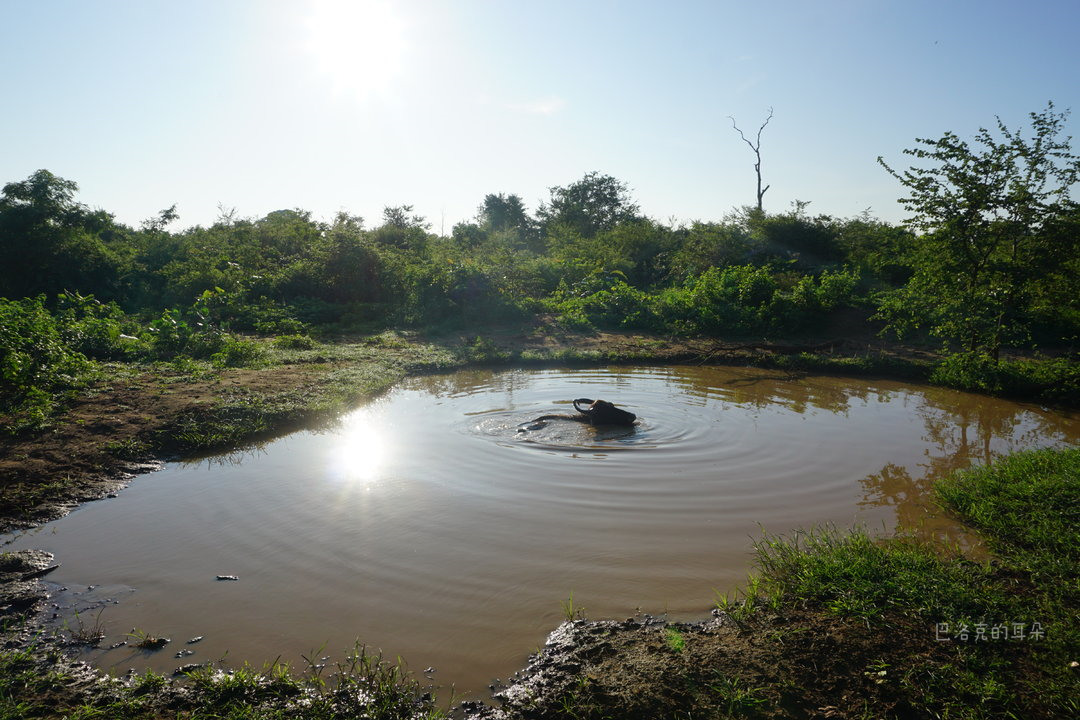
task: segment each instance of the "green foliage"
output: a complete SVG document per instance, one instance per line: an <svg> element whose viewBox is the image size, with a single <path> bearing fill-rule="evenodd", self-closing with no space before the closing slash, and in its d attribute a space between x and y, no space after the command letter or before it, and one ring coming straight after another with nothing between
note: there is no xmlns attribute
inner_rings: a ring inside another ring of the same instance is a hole
<svg viewBox="0 0 1080 720"><path fill-rule="evenodd" d="M880 316L900 333L925 325L932 333L962 347L967 353L985 352L996 358L1003 343L1027 341L1038 311L1047 298L1055 297L1074 310L1080 302L1080 283L1075 272L1080 239L1080 213L1068 194L1080 177L1080 158L1072 153L1068 138L1060 139L1068 113L1056 113L1052 103L1041 113L1031 113L1032 136L1027 138L998 121L996 135L983 127L975 136L976 148L949 131L938 140L918 139L919 147L904 151L922 163L898 174L879 158L879 162L908 189L909 195L900 202L913 214L908 225L921 233L913 238L907 260L914 272L906 286L882 301Z"/></svg>
<svg viewBox="0 0 1080 720"><path fill-rule="evenodd" d="M548 304L564 325L581 328L597 327L646 330L679 334L744 335L778 330L789 331L812 324L834 310L855 303L856 276L850 271L826 271L817 278L797 275L793 278L751 265L710 268L700 275L688 279L682 287L667 288L651 293L631 286L621 273L593 273L571 286L561 285Z"/></svg>
<svg viewBox="0 0 1080 720"><path fill-rule="evenodd" d="M265 352L260 344L256 341L226 337L223 341L221 349L211 355L210 359L216 367L239 367L255 365L265 356Z"/></svg>
<svg viewBox="0 0 1080 720"><path fill-rule="evenodd" d="M755 215L750 218L750 227L757 251L765 256L794 261L800 269L811 270L844 260L838 241L838 229L833 219L826 216L811 218L802 213L807 203L796 201L794 209L790 212L776 215Z"/></svg>
<svg viewBox="0 0 1080 720"><path fill-rule="evenodd" d="M21 300L7 300L0 297L0 410L9 417L5 426L8 431L41 425L47 418L57 400L56 394L76 386L79 375L88 368L88 359L65 342L61 323L45 308L43 296Z"/></svg>
<svg viewBox="0 0 1080 720"><path fill-rule="evenodd" d="M707 334L735 333L740 334L762 333L776 330L791 331L811 325L835 309L855 304L856 277L849 271L824 272L817 278L810 276L787 277L753 265L740 265L721 269L711 268L699 276L690 278L681 290L669 290L662 298L663 306L662 313L676 329L680 327Z"/></svg>
<svg viewBox="0 0 1080 720"><path fill-rule="evenodd" d="M1080 213L1060 197L1037 226L1039 241L1017 247L1058 247L1052 252L1021 252L1010 268L1026 268L1022 322L1007 313L996 319L959 295L945 299L916 265L932 266L936 252L927 238L863 215L851 220L806 215L804 201L776 215L743 208L718 221L670 227L641 216L624 183L593 171L576 183L552 188L552 197L531 218L519 195L487 194L474 222L457 224L450 238L437 236L409 204L386 208L381 226L366 230L363 219L343 212L324 222L299 209L273 211L262 218L243 219L228 211L212 226L173 231L175 207L165 209L133 231L75 202L76 184L42 171L7 187L0 205L0 251L13 261L1 267L15 284L31 273L10 271L40 249L39 266L66 273L95 268L107 254L109 274L65 277L54 307L66 346L93 359L183 361L184 356L229 365L258 363L258 350L238 340L236 333L279 336L368 334L395 325L461 330L474 323L516 322L546 311L570 328L636 330L674 335L742 336L810 332L824 327L836 311L875 298L880 315L897 331L928 328L944 336L955 337L973 315L1002 326L1001 339L1061 348L1080 339L1080 253L1074 252ZM941 367L943 382L963 387L1025 387L1015 376L1039 374L1006 367L1002 379L980 380L964 368ZM1041 115L1044 156L1063 147L1052 142L1058 115ZM1017 190L1013 207L1034 206ZM990 270L1000 275L1004 266L994 255ZM22 287L0 283L16 299ZM1029 382L1052 393L1042 378ZM1073 397L1068 384L1057 396Z"/></svg>
<svg viewBox="0 0 1080 720"><path fill-rule="evenodd" d="M671 253L670 272L672 277L679 280L698 275L713 267L748 264L755 256L759 247L757 241L743 224L735 222L721 223L694 222L689 228L681 231L679 240Z"/></svg>
<svg viewBox="0 0 1080 720"><path fill-rule="evenodd" d="M638 328L643 329L659 327L659 321L651 310L652 300L648 294L629 285L620 272L606 273L589 274L569 287L564 282L551 298L550 307L558 313L560 322L570 327L587 328L595 326L609 328Z"/></svg>
<svg viewBox="0 0 1080 720"><path fill-rule="evenodd" d="M1017 360L997 360L985 353L975 352L971 353L956 353L945 356L935 367L930 376L931 382L958 389L1019 397L1035 398L1060 404L1073 406L1080 402L1080 364L1066 357Z"/></svg>
<svg viewBox="0 0 1080 720"><path fill-rule="evenodd" d="M24 181L6 184L0 196L0 296L13 299L44 294L50 297L65 290L79 291L113 298L120 294L120 284L125 266L124 258L113 246L113 239L122 239L123 231L114 225L111 216L101 211L91 211L73 200L78 187L75 183L56 176L46 170L39 170Z"/></svg>
<svg viewBox="0 0 1080 720"><path fill-rule="evenodd" d="M587 239L604 230L610 230L622 223L636 219L640 207L631 199L627 185L612 177L595 172L588 172L580 181L564 187L557 186L550 188L551 200L541 205L537 212L538 219L547 229L560 224Z"/></svg>
<svg viewBox="0 0 1080 720"><path fill-rule="evenodd" d="M292 334L290 335L281 335L274 339L274 345L282 349L305 350L309 350L314 348L315 344L314 340L306 335Z"/></svg>
<svg viewBox="0 0 1080 720"><path fill-rule="evenodd" d="M220 330L211 326L201 314L189 314L176 309L166 309L156 318L150 322L140 339L147 343L150 355L157 359L167 359L180 355L186 355L197 358L207 358L222 350L228 337Z"/></svg>
<svg viewBox="0 0 1080 720"><path fill-rule="evenodd" d="M138 324L130 319L115 302L102 303L91 295L84 296L76 292L64 292L57 297L56 318L60 325L63 338L70 348L92 358L109 360L130 358L139 351L139 343L134 334L138 332Z"/></svg>

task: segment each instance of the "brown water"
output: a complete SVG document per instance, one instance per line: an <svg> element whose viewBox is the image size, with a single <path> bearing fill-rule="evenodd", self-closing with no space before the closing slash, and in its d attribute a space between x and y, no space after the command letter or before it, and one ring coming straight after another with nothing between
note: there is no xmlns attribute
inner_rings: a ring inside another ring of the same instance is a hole
<svg viewBox="0 0 1080 720"><path fill-rule="evenodd" d="M417 673L434 665L433 680L482 697L488 683L519 668L563 616L561 603L569 597L592 618L624 618L640 611L686 619L707 616L715 591L728 592L743 582L752 562L751 539L822 523L863 524L888 532L898 524L967 544L967 536L933 512L924 495L934 476L1014 450L1077 443L1080 420L1033 406L903 383L818 377L796 379L770 371L720 367L643 368L493 372L473 371L413 379L349 415L332 431L295 433L248 453L170 466L137 480L116 498L88 504L67 517L14 539L10 547L37 547L54 552L63 566L48 578L68 589L55 593L61 620L92 622L99 602L110 645L134 628L174 638L168 649L151 654L124 647L89 654L91 661L119 672L149 666L162 670L224 656L230 665L340 655L357 640L406 660ZM551 411L572 412L568 400L582 396L612 400L641 416L638 428L599 431L577 423L555 422L541 430L517 432L518 423ZM172 657L193 636L205 636L188 659ZM216 575L237 575L237 582L217 581Z"/></svg>

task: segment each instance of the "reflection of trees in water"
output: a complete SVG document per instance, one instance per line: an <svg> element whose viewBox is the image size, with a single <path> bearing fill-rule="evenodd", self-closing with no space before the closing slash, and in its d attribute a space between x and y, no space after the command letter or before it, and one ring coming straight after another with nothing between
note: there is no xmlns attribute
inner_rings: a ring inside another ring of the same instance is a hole
<svg viewBox="0 0 1080 720"><path fill-rule="evenodd" d="M425 392L440 398L451 396L473 394L479 390L492 389L513 390L518 373L510 372L497 373L491 370L479 369L466 369L447 374L418 375L409 377L402 381L400 386L407 390Z"/></svg>
<svg viewBox="0 0 1080 720"><path fill-rule="evenodd" d="M537 374L562 373L571 395L581 396L581 385L596 382L614 386L612 392L641 391L643 381L659 382L671 390L665 402L679 396L688 405L702 407L718 399L750 409L782 408L800 415L817 410L846 416L854 402L890 402L903 387L895 383L872 384L848 378L808 377L804 374L780 371L722 366L656 368L645 366L572 370L500 370L480 369L462 370L447 374L410 377L401 384L404 389L429 393L439 398L469 395L485 392L505 393L507 407L513 406L515 394L536 382ZM618 402L618 397L606 398Z"/></svg>
<svg viewBox="0 0 1080 720"><path fill-rule="evenodd" d="M455 371L451 373L413 376L402 381L400 387L406 390L424 392L439 398L468 396L482 393L505 394L505 407L513 407L515 396L522 391L534 385L545 376L561 374L566 382L567 396L559 399L569 403L574 397L582 397L584 391L580 388L583 383L602 381L604 385L613 385L616 392L634 387L644 373L652 372L653 368L602 368L575 370L535 370L519 369L513 370L467 369Z"/></svg>
<svg viewBox="0 0 1080 720"><path fill-rule="evenodd" d="M923 419L926 431L924 439L930 446L925 450L927 474L932 480L952 471L975 464L990 464L994 458L1026 448L1056 444L1070 439L1069 419L1032 411L1022 405L989 397L928 388L924 395L925 401L915 409Z"/></svg>
<svg viewBox="0 0 1080 720"><path fill-rule="evenodd" d="M685 374L679 383L687 395L705 400L720 399L747 408L758 410L779 407L798 414L818 410L846 417L854 403L890 402L896 393L895 389L848 378L808 377L803 374L769 370L725 368L702 368Z"/></svg>
<svg viewBox="0 0 1080 720"><path fill-rule="evenodd" d="M890 463L861 481L864 491L863 505L894 507L898 527L917 528L925 521L931 489L936 480L954 471L978 464L991 464L995 458L1021 450L1073 442L1080 438L1080 429L1075 421L1067 417L1038 412L1018 404L985 396L971 395L942 389L926 388L921 395L921 401L912 408L922 419L925 431L922 439L928 444L923 452L925 461L910 467Z"/></svg>

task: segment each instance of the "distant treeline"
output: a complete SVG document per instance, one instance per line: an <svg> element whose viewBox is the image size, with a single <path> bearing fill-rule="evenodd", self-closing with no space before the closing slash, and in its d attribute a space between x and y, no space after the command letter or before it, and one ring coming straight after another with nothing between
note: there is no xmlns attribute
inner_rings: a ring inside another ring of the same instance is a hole
<svg viewBox="0 0 1080 720"><path fill-rule="evenodd" d="M973 148L952 133L910 151L922 164L894 175L910 194L901 200L913 217L905 227L882 222L867 213L850 219L810 214L802 201L780 214L743 207L716 221L669 225L645 216L622 181L596 172L552 191L532 214L516 194L484 196L474 220L456 225L449 236L436 235L411 206L387 207L375 223L343 212L328 221L303 210L278 210L256 220L225 213L212 226L173 230L178 218L174 205L134 229L78 202L76 184L44 170L4 186L0 202L0 366L7 388L28 382L33 342L23 334L51 319L58 344L90 358L219 356L228 346L236 363L245 356L236 334L296 335L364 332L388 325L464 327L478 323L523 320L543 313L572 328L634 329L674 335L777 336L823 329L836 312L853 307L899 334L939 338L945 350L963 353L965 368L998 363L1001 347L1074 349L1080 332L1080 210L1068 194L1080 174L1080 161L1058 136L1065 116L1051 107L1032 116L1033 139L999 125L1000 139L982 129Z"/></svg>
<svg viewBox="0 0 1080 720"><path fill-rule="evenodd" d="M134 228L116 222L106 211L92 211L75 201L76 185L42 169L24 181L6 185L0 203L0 295L12 299L44 295L50 308L61 293L76 293L115 303L126 313L148 316L173 308L183 311L202 298L215 323L237 331L273 333L311 327L345 329L377 323L422 325L514 319L548 311L577 326L626 327L681 333L750 333L791 329L841 306L860 302L869 292L901 285L911 275L900 259L911 234L866 216L850 220L806 215L804 206L773 216L742 209L721 221L670 227L642 215L622 182L593 172L569 186L552 188L551 199L531 215L517 195L491 194L484 198L474 221L456 225L449 236L439 236L408 206L386 208L380 221L369 229L362 218L342 213L327 222L301 210L279 210L257 220L222 217L212 226L170 231L177 217L173 207Z"/></svg>
<svg viewBox="0 0 1080 720"><path fill-rule="evenodd" d="M909 230L864 215L847 219L807 214L805 202L777 215L740 208L719 221L669 226L642 215L623 182L595 172L568 186L551 188L551 199L530 215L517 195L487 194L473 221L456 225L449 236L436 236L410 206L387 207L377 225L367 229L364 219L344 213L323 221L302 210L277 210L258 220L223 216L211 226L170 231L178 216L172 207L134 229L75 201L77 185L41 169L26 180L6 185L0 198L0 296L13 300L43 296L45 307L56 311L63 293L91 296L147 323L171 313L233 331L267 334L365 329L381 324L459 326L549 313L572 327L627 328L683 335L748 335L812 330L840 308L858 306L878 312L898 329L935 328L932 307L921 320L912 316L906 291L921 262L939 262L946 258L919 258L922 242ZM1075 259L1048 276L1035 266L1024 302L1006 310L1023 320L1001 339L1016 345L1073 343L1080 327L1080 286ZM956 346L962 348L967 338L955 333Z"/></svg>

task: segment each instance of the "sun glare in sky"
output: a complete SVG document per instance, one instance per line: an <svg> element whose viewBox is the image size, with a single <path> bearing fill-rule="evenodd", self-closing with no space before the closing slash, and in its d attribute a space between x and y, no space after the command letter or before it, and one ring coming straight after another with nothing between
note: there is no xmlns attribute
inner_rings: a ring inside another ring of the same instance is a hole
<svg viewBox="0 0 1080 720"><path fill-rule="evenodd" d="M403 71L405 55L405 40L404 23L398 5L387 0L316 0L312 3L306 23L306 45L314 59L319 72L326 77L336 92L352 95L360 99L386 92Z"/></svg>

